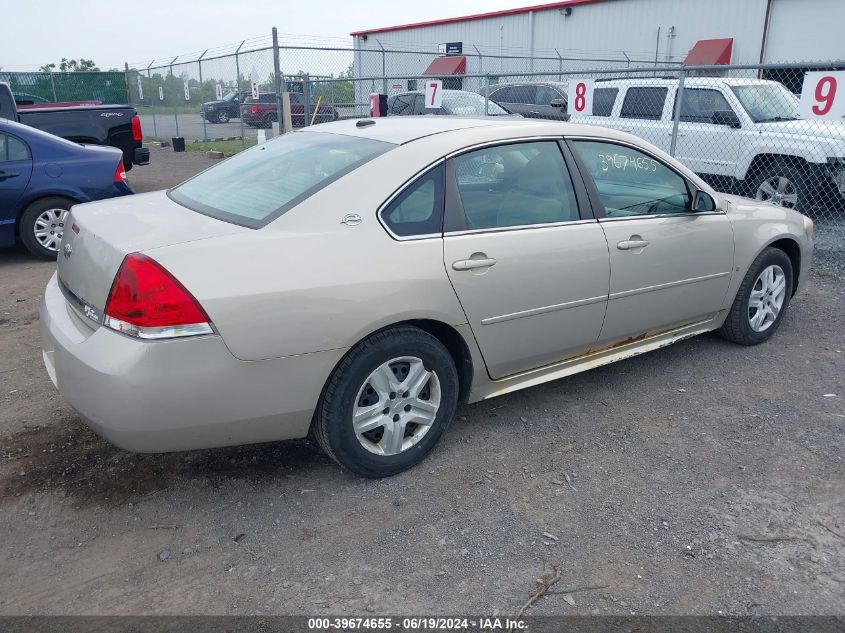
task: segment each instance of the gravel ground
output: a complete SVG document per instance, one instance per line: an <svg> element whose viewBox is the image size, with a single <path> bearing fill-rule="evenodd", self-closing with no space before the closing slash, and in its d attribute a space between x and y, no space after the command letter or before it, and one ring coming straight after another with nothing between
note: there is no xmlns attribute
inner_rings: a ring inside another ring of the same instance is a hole
<svg viewBox="0 0 845 633"><path fill-rule="evenodd" d="M639 357L463 409L439 448L420 467L390 479L374 482L349 476L304 441L165 455L135 455L113 447L88 430L52 387L42 367L37 327L37 304L54 265L31 260L20 248L0 252L0 561L0 614L359 614L458 613L513 614L532 592L537 578L553 564L561 568L560 590L595 589L546 596L532 607L529 614L842 614L845 610L845 406L845 236L824 226L817 229L820 252L809 283L799 294L772 342L746 349L706 335ZM150 166L133 170L129 178L138 191L167 186L213 163L203 155L157 150Z"/></svg>

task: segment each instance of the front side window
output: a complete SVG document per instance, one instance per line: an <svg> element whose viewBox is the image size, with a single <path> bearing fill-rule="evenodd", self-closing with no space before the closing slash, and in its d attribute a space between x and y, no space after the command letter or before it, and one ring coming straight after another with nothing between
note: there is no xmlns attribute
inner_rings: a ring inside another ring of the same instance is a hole
<svg viewBox="0 0 845 633"><path fill-rule="evenodd" d="M685 179L677 173L656 159L633 148L609 142L577 141L573 143L588 173L594 181L607 217L643 216L661 214L690 212L691 198Z"/></svg>
<svg viewBox="0 0 845 633"><path fill-rule="evenodd" d="M688 88L683 91L680 117L680 121L688 122L711 123L715 112L720 111L732 111L732 109L720 91L712 89L700 89ZM678 105L676 96L675 111Z"/></svg>
<svg viewBox="0 0 845 633"><path fill-rule="evenodd" d="M618 92L618 88L595 88L593 95L593 116L599 116L608 117L611 115Z"/></svg>
<svg viewBox="0 0 845 633"><path fill-rule="evenodd" d="M559 146L552 141L511 144L476 150L453 159L457 188L463 210L465 228L471 230L522 226L579 220L579 214L573 185Z"/></svg>
<svg viewBox="0 0 845 633"><path fill-rule="evenodd" d="M638 119L657 120L661 119L668 90L666 87L632 87L627 90L623 103L620 118L631 118Z"/></svg>
<svg viewBox="0 0 845 633"><path fill-rule="evenodd" d="M363 138L317 132L293 132L242 152L220 164L205 171L169 191L169 196L176 202L200 213L226 221L253 228L260 228L339 178L394 147L394 144Z"/></svg>
<svg viewBox="0 0 845 633"><path fill-rule="evenodd" d="M559 100L563 98L559 92L550 86L537 86L533 103L536 105L547 106L551 105L552 101Z"/></svg>
<svg viewBox="0 0 845 633"><path fill-rule="evenodd" d="M386 207L381 211L380 216L387 227L397 236L408 237L440 234L442 230L444 167L440 165L421 176L413 183L407 187Z"/></svg>

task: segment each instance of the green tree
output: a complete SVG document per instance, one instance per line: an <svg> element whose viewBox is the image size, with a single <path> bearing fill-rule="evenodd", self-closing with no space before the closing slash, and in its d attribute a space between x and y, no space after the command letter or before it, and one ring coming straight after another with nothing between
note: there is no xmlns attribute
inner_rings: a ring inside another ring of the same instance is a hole
<svg viewBox="0 0 845 633"><path fill-rule="evenodd" d="M79 60L73 59L62 58L59 64L51 63L44 65L38 69L42 72L53 72L57 70L61 72L99 72L100 69L93 60L83 58L79 58Z"/></svg>

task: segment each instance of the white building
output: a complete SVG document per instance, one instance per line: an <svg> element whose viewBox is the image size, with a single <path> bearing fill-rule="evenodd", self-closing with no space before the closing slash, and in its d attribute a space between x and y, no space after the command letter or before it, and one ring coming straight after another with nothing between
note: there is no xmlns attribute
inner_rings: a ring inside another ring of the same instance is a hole
<svg viewBox="0 0 845 633"><path fill-rule="evenodd" d="M462 85L462 74L493 74L523 72L550 72L660 63L687 63L708 64L842 60L845 54L841 30L845 20L845 0L570 0L548 4L456 17L445 17L415 24L375 28L353 32L355 49L354 74L358 77L381 76L383 69L388 76L451 76L453 88ZM409 87L407 81L385 81L388 91ZM449 56L436 61L439 47L450 43ZM422 52L381 53L382 49ZM475 89L478 81L468 81L464 88Z"/></svg>

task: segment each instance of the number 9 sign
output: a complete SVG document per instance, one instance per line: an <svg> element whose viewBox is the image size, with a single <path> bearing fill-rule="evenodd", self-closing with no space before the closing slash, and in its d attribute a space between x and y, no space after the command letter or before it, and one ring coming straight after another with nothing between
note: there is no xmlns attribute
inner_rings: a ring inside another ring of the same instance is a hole
<svg viewBox="0 0 845 633"><path fill-rule="evenodd" d="M592 115L593 107L593 92L594 84L593 80L577 79L571 79L568 85L568 89L567 110L570 115Z"/></svg>
<svg viewBox="0 0 845 633"><path fill-rule="evenodd" d="M845 72L823 72L806 72L803 84L800 102L800 117L807 119L817 118L828 119L838 119L845 116Z"/></svg>

